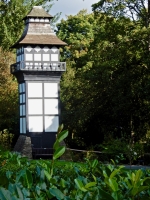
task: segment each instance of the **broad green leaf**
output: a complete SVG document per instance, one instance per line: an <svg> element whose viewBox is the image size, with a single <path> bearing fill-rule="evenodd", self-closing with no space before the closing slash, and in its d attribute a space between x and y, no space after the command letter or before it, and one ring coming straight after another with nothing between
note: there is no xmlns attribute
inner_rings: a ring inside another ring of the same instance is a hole
<svg viewBox="0 0 150 200"><path fill-rule="evenodd" d="M105 177L110 177L111 171L110 166L108 166L104 169L106 170L103 170L103 173Z"/></svg>
<svg viewBox="0 0 150 200"><path fill-rule="evenodd" d="M91 183L87 183L85 186L86 189L94 186L98 183L94 182L89 182Z"/></svg>
<svg viewBox="0 0 150 200"><path fill-rule="evenodd" d="M39 196L41 192L41 188L37 185L35 188L35 191Z"/></svg>
<svg viewBox="0 0 150 200"><path fill-rule="evenodd" d="M51 188L50 187L49 192L59 200L66 198L65 197L65 196L59 189L55 188Z"/></svg>
<svg viewBox="0 0 150 200"><path fill-rule="evenodd" d="M108 178L108 176L105 169L104 171L103 169L103 174L105 178Z"/></svg>
<svg viewBox="0 0 150 200"><path fill-rule="evenodd" d="M141 192L149 189L149 186L141 186L139 187L134 187L130 192L131 195L134 196L135 196Z"/></svg>
<svg viewBox="0 0 150 200"><path fill-rule="evenodd" d="M64 154L65 150L65 148L66 147L62 146L60 147L55 151L53 155L53 159L55 160Z"/></svg>
<svg viewBox="0 0 150 200"><path fill-rule="evenodd" d="M113 179L110 179L109 177L109 182L108 180L109 185L114 192L118 191L118 186L117 182Z"/></svg>
<svg viewBox="0 0 150 200"><path fill-rule="evenodd" d="M93 168L95 168L97 166L98 162L99 161L95 159L95 160L92 161L91 166Z"/></svg>
<svg viewBox="0 0 150 200"><path fill-rule="evenodd" d="M62 177L60 181L60 186L64 188L66 187L66 182Z"/></svg>
<svg viewBox="0 0 150 200"><path fill-rule="evenodd" d="M4 188L1 187L0 190L0 200L20 200L17 198L12 196L12 195L9 191Z"/></svg>
<svg viewBox="0 0 150 200"><path fill-rule="evenodd" d="M111 173L110 178L113 178L120 170L120 169L124 168L124 166L120 166L119 169L116 169Z"/></svg>
<svg viewBox="0 0 150 200"><path fill-rule="evenodd" d="M136 172L135 177L135 184L139 184L138 185L140 184L140 180L143 173L140 169Z"/></svg>
<svg viewBox="0 0 150 200"><path fill-rule="evenodd" d="M84 186L81 180L77 179L74 180L77 186L81 191L86 192L87 191Z"/></svg>
<svg viewBox="0 0 150 200"><path fill-rule="evenodd" d="M131 180L134 185L135 179L135 173L132 172L131 176Z"/></svg>
<svg viewBox="0 0 150 200"><path fill-rule="evenodd" d="M24 189L23 187L22 192L24 195L24 197L29 197L30 196L30 192L29 189L25 188Z"/></svg>
<svg viewBox="0 0 150 200"><path fill-rule="evenodd" d="M48 171L44 170L44 173L48 180L50 181L51 177L50 173Z"/></svg>
<svg viewBox="0 0 150 200"><path fill-rule="evenodd" d="M63 131L57 135L57 140L60 142L64 140L68 135L68 131L66 130Z"/></svg>
<svg viewBox="0 0 150 200"><path fill-rule="evenodd" d="M32 186L33 182L33 180L31 172L27 169L23 170L21 170L18 175L16 179L16 182L22 181L21 182L23 185L24 186L28 188L30 188Z"/></svg>
<svg viewBox="0 0 150 200"><path fill-rule="evenodd" d="M97 181L96 177L92 174L92 176L95 182L97 182Z"/></svg>
<svg viewBox="0 0 150 200"><path fill-rule="evenodd" d="M112 196L115 200L120 200L120 198L118 197L119 196L117 191L112 193L111 195L112 195ZM122 199L122 198L121 198Z"/></svg>
<svg viewBox="0 0 150 200"><path fill-rule="evenodd" d="M9 179L11 179L11 177L13 173L14 172L8 171L6 173L6 177Z"/></svg>
<svg viewBox="0 0 150 200"><path fill-rule="evenodd" d="M59 142L56 138L56 141L53 146L53 150L54 148L55 150L59 148Z"/></svg>
<svg viewBox="0 0 150 200"><path fill-rule="evenodd" d="M21 185L15 184L11 184L10 182L8 189L13 195L16 194L14 195L20 199L18 200L24 200L23 194L21 189L20 186Z"/></svg>

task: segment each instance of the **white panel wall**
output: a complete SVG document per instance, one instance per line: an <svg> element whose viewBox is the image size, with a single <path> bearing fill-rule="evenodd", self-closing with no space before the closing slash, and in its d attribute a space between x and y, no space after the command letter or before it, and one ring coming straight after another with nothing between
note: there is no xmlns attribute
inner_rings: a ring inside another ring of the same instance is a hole
<svg viewBox="0 0 150 200"><path fill-rule="evenodd" d="M57 132L57 131L59 124L59 104L58 83L51 83L29 82L28 85L28 105L29 125L29 132L44 132L42 131L49 132ZM24 112L23 109L22 107L22 112Z"/></svg>

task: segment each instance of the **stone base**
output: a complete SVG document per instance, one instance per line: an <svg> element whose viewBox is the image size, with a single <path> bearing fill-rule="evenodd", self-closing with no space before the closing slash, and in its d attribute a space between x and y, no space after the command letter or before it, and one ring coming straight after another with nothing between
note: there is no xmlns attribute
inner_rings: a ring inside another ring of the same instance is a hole
<svg viewBox="0 0 150 200"><path fill-rule="evenodd" d="M20 135L13 150L13 151L18 152L23 156L28 157L30 159L32 159L32 153L31 142L31 138L24 135Z"/></svg>

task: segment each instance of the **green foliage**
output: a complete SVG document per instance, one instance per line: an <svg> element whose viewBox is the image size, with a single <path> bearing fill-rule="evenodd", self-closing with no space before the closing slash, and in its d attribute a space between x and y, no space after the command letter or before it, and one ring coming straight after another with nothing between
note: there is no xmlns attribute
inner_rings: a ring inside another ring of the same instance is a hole
<svg viewBox="0 0 150 200"><path fill-rule="evenodd" d="M92 14L88 14L86 10L81 10L77 15L73 16L71 15L67 17L67 20L62 20L61 23L57 24L57 34L59 38L60 38L68 44L62 51L64 52L60 55L63 57L61 58L71 62L74 66L78 68L84 66L86 63L86 58L88 61L88 53L90 45L94 38L94 33L92 28L96 26L96 22L94 19L94 15Z"/></svg>
<svg viewBox="0 0 150 200"><path fill-rule="evenodd" d="M1 152L0 169L0 173L1 177L0 182L0 200L9 200L32 199L47 200L51 199L66 200L77 199L81 200L83 199L88 200L93 199L97 200L101 199L108 200L121 200L146 199L150 199L150 170L144 171L140 170L136 171L128 171L124 169L124 166L117 167L113 165L102 165L96 160L91 161L87 160L85 164L79 164L62 162L55 162L47 160L33 160L33 161L23 157L16 153L6 152ZM67 137L66 131L62 131L63 126L60 126L58 130L58 134L57 138L55 145L55 151L56 153L60 146L56 144L58 141L60 142ZM7 168L7 163L15 164L17 170ZM56 164L52 167L54 168L50 167L51 163ZM58 153L58 157L61 155Z"/></svg>
<svg viewBox="0 0 150 200"><path fill-rule="evenodd" d="M144 151L144 147L143 143L137 142L133 143L130 139L126 139L122 137L123 138L115 139L114 139L110 137L105 141L104 140L103 144L99 145L99 147L106 155L108 157L104 159L108 160L111 159L117 164L118 164L124 161L125 159L125 161L130 163L131 166L135 160L137 163L137 160L143 158L145 152Z"/></svg>
<svg viewBox="0 0 150 200"><path fill-rule="evenodd" d="M29 0L11 0L9 1L2 1L0 4L0 11L1 9L0 18L1 23L0 32L0 42L1 46L3 49L8 51L11 46L19 39L22 33L24 27L23 16L24 18L34 5L35 6L43 5L43 7L45 7L48 12L52 5L53 4L50 4L53 0Z"/></svg>
<svg viewBox="0 0 150 200"><path fill-rule="evenodd" d="M149 22L149 8L147 8L150 2L146 0L119 0L121 1L115 0L99 0L98 3L93 4L92 7L96 14L97 13L102 12L106 14L111 15L116 18L122 17L124 16L131 19L135 22L138 21L140 19L144 25L144 26L148 26ZM138 20L137 19L138 17Z"/></svg>
<svg viewBox="0 0 150 200"><path fill-rule="evenodd" d="M67 61L67 73L64 74L61 84L61 99L63 103L63 119L68 129L71 133L68 139L68 144L72 147L78 147L85 148L93 145L102 143L103 139L111 134L115 138L119 137L123 134L130 138L133 132L135 141L139 141L146 134L149 129L150 108L149 81L150 74L149 67L149 59L150 57L148 45L149 37L149 27L143 24L143 18L136 18L135 22L122 13L112 16L109 9L113 9L112 4L117 7L118 3L130 6L138 6L137 1L117 1L100 1L95 8L96 12L95 15L81 12L75 16L70 16L66 21L62 21L58 26L58 36L69 44L63 52ZM83 50L87 49L85 54L81 54L82 51L82 40L85 44ZM90 39L88 36L86 29L89 30ZM77 35L85 36L84 40ZM141 4L139 4L139 11L142 9ZM122 10L118 5L118 12ZM85 25L81 28L81 22ZM147 17L147 11L144 16ZM89 23L91 19L93 23ZM107 11L103 13L100 11Z"/></svg>
<svg viewBox="0 0 150 200"><path fill-rule="evenodd" d="M6 173L0 174L2 178L0 182L0 198L9 200L13 198L16 199L49 199L61 199L65 200L72 199L88 199L86 200L95 199L119 200L140 199L150 199L150 190L149 186L150 182L150 171L145 171L140 170L136 171L126 171L123 166L117 167L110 165L101 165L97 160L89 161L85 164L66 163L60 162L55 163L53 176L48 176L50 168L50 161L46 160L30 161L26 160L20 156L19 159L20 163L16 162L16 166L20 165L23 167L17 171L6 171ZM15 160L16 154L12 154L10 158L14 157Z"/></svg>
<svg viewBox="0 0 150 200"><path fill-rule="evenodd" d="M8 133L10 132L6 129L2 130L4 131L0 131L0 146L1 146L7 149L11 149L14 136L12 133Z"/></svg>
<svg viewBox="0 0 150 200"><path fill-rule="evenodd" d="M0 47L0 95L0 130L8 129L11 133L16 134L17 134L18 130L18 119L19 121L18 115L19 111L18 110L18 85L16 79L15 81L12 75L10 75L10 65L15 59L14 54L9 52L4 52Z"/></svg>

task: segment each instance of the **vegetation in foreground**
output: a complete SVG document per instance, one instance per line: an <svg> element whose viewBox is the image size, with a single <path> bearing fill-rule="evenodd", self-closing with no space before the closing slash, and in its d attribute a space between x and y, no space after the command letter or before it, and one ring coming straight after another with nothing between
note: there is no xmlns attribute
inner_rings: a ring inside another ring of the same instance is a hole
<svg viewBox="0 0 150 200"><path fill-rule="evenodd" d="M57 200L92 200L90 199L99 200L99 199L106 200L117 200L150 199L150 170L144 171L146 170L130 171L124 170L124 166L117 167L113 165L104 165L96 160L91 161L87 159L84 165L72 163L68 163L64 162L63 168L62 165L63 161L58 163L57 159L61 157L65 151L65 147L60 146L60 142L66 138L68 134L68 131L62 131L62 126L58 131L59 132L57 139L54 145L54 153L53 157L51 161L47 160L30 160L15 153L1 151L0 154L0 200L29 200L33 199L40 200L50 200L48 199Z"/></svg>

